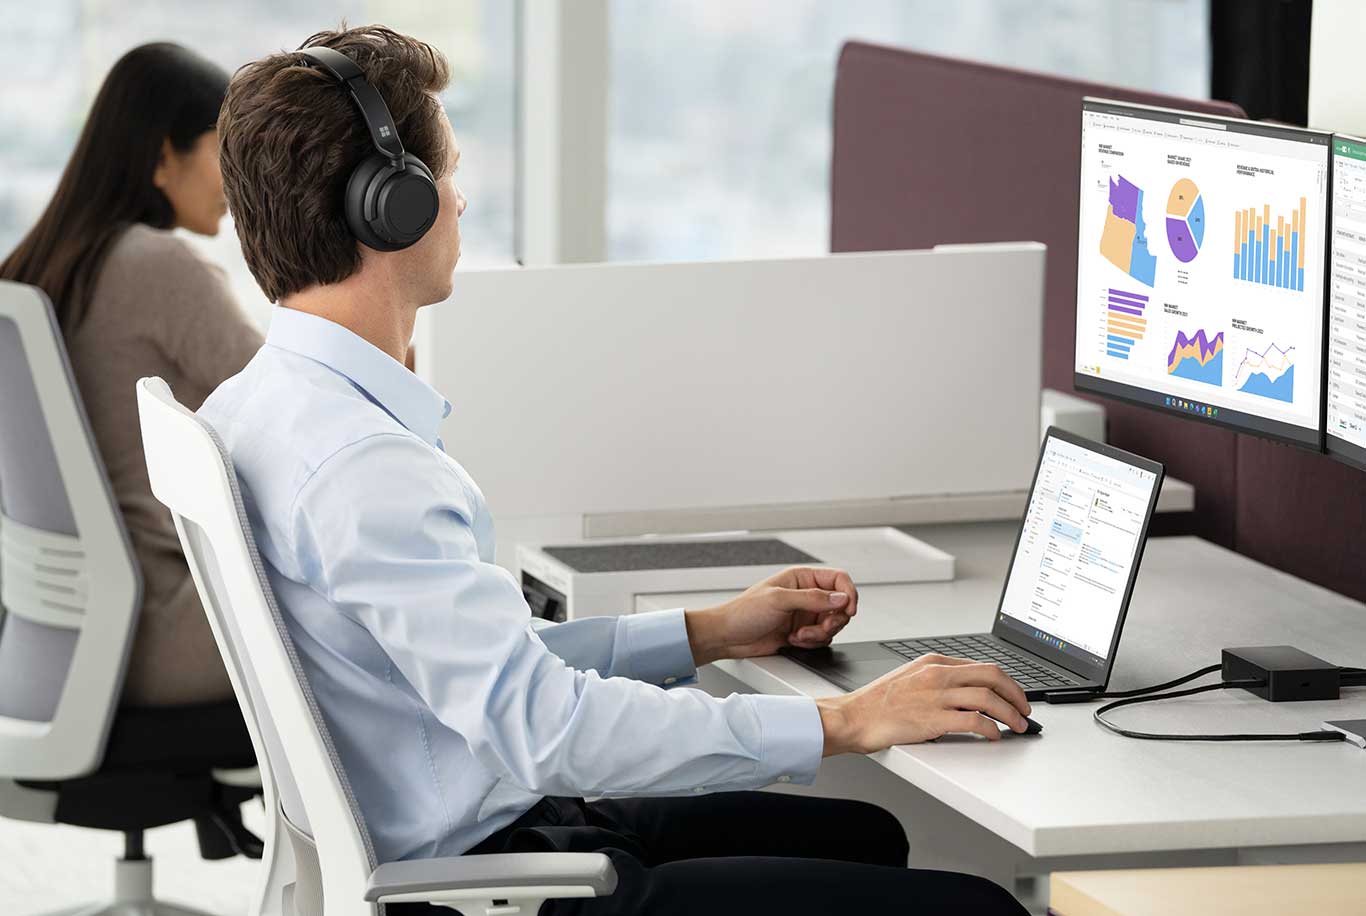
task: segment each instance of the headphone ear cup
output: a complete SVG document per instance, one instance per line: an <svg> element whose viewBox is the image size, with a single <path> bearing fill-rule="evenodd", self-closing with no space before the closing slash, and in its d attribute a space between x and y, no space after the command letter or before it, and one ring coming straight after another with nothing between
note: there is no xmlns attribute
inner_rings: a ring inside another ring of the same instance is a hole
<svg viewBox="0 0 1366 916"><path fill-rule="evenodd" d="M394 251L406 248L417 242L430 229L439 211L439 193L430 169L412 153L405 153L405 170L396 170L385 157L376 154L366 158L354 170L348 182L345 205L347 223L354 236L365 245L380 251Z"/></svg>
<svg viewBox="0 0 1366 916"><path fill-rule="evenodd" d="M353 171L348 181L344 203L344 215L349 230L358 241L374 250L387 252L399 250L407 246L392 242L382 237L373 227L366 214L367 202L375 199L386 172L390 171L391 167L388 160L381 155L373 154L360 162Z"/></svg>
<svg viewBox="0 0 1366 916"><path fill-rule="evenodd" d="M385 176L377 198L378 208L378 225L373 226L379 234L405 247L414 244L424 236L434 223L440 211L439 192L432 173L425 163L411 153L404 153L406 168L401 172L391 172Z"/></svg>

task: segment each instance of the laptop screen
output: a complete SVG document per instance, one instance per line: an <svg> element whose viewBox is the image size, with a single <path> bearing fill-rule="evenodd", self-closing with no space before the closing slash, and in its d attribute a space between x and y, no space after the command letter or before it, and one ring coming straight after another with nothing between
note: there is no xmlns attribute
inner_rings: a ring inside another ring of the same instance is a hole
<svg viewBox="0 0 1366 916"><path fill-rule="evenodd" d="M1051 431L1045 442L993 632L1072 670L1099 677L1108 668L1132 586L1162 474L1162 466L1111 448Z"/></svg>

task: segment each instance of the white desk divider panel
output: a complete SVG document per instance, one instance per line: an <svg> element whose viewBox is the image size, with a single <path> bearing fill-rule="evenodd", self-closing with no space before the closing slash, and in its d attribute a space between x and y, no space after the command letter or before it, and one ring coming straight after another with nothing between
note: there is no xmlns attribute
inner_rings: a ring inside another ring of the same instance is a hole
<svg viewBox="0 0 1366 916"><path fill-rule="evenodd" d="M457 272L452 300L421 311L417 339L419 372L455 405L441 432L447 449L479 482L499 526L499 561L515 569L513 545L645 534L899 524L1017 516L1038 454L1044 246L1025 242L791 259L692 263L580 265Z"/></svg>

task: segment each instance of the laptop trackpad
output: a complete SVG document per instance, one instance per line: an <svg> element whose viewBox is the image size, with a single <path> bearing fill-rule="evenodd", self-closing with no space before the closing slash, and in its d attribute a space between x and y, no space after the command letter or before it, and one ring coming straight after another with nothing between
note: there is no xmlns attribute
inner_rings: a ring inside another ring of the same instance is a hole
<svg viewBox="0 0 1366 916"><path fill-rule="evenodd" d="M855 690L900 667L905 660L897 659L882 661L862 661L836 665L822 672L828 679L847 690Z"/></svg>
<svg viewBox="0 0 1366 916"><path fill-rule="evenodd" d="M831 649L813 650L784 650L784 654L790 655L835 684L847 690L854 690L901 666L906 660L876 643L855 643L846 648L837 646Z"/></svg>

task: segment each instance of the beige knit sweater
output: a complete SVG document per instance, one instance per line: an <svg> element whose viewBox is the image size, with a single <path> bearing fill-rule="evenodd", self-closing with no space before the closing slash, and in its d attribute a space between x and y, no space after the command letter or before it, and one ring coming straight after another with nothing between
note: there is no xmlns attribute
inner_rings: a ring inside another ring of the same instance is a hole
<svg viewBox="0 0 1366 916"><path fill-rule="evenodd" d="M262 335L236 304L222 269L201 258L188 242L171 233L135 224L114 243L97 281L93 299L84 320L67 342L78 385L143 574L143 602L122 699L130 705L174 705L232 699L231 688L180 546L170 514L151 494L142 448L134 385L140 377L156 375L166 380L180 402L195 411L222 381L240 371L263 343Z"/></svg>

